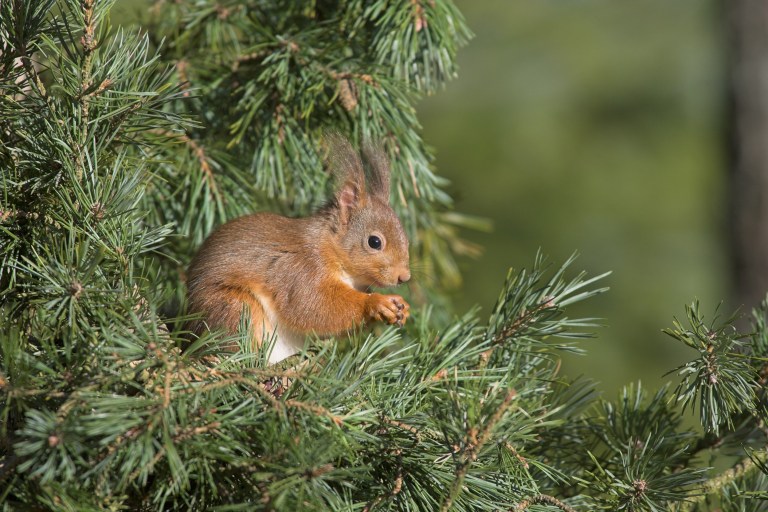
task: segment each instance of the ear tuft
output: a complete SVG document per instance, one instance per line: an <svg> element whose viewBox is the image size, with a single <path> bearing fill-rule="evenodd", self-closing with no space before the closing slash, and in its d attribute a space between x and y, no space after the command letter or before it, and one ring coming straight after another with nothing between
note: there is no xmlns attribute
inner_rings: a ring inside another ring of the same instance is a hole
<svg viewBox="0 0 768 512"><path fill-rule="evenodd" d="M337 132L330 132L325 135L324 142L328 150L327 166L336 184L335 202L339 209L341 224L348 224L353 211L359 208L364 204L366 197L365 177L362 163L359 155L354 149L348 139Z"/></svg>
<svg viewBox="0 0 768 512"><path fill-rule="evenodd" d="M325 140L328 150L328 156L327 163L329 170L335 181L339 186L350 182L355 184L360 194L364 193L365 189L365 178L362 163L358 154L347 139L337 132L332 132L325 135Z"/></svg>
<svg viewBox="0 0 768 512"><path fill-rule="evenodd" d="M389 160L383 148L379 145L373 145L369 142L363 146L362 154L365 167L368 187L366 188L370 194L381 198L388 202L390 189L390 165Z"/></svg>

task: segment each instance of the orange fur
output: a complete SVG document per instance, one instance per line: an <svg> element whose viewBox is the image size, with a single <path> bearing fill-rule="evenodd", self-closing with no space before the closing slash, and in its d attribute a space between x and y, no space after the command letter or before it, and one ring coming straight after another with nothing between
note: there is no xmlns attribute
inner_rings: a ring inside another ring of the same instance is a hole
<svg viewBox="0 0 768 512"><path fill-rule="evenodd" d="M204 243L190 265L188 276L188 305L190 312L199 313L203 318L187 325L192 332L200 334L206 329L221 329L228 332L236 332L244 306L250 315L254 343L261 344L265 334L277 333L277 343L270 361L275 362L297 351L306 335L312 333L323 336L340 334L372 321L403 324L409 316L409 305L399 296L366 292L372 286L391 286L409 280L408 243L401 225L388 203L389 170L378 154L372 170L375 193L366 191L363 164L359 157L342 144L343 156L336 161L344 167L336 171L344 180L332 203L311 217L292 219L269 213L260 213L237 218L220 227ZM371 236L382 242L379 250L371 246Z"/></svg>

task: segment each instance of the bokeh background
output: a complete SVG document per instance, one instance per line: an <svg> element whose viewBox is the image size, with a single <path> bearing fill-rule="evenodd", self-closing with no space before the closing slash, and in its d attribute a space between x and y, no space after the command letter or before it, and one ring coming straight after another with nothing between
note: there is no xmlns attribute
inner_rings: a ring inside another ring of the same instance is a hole
<svg viewBox="0 0 768 512"><path fill-rule="evenodd" d="M595 274L614 272L606 281L611 291L572 310L572 316L600 317L605 325L594 340L583 343L587 356L566 356L563 373L574 377L582 373L599 380L601 389L611 396L626 383L641 379L652 388L671 378L662 375L691 355L660 331L684 314L684 305L698 297L705 312L712 312L722 300L726 314L736 306L729 299L729 268L726 229L726 166L723 118L725 91L725 25L715 0L645 0L628 3L611 0L455 0L476 36L459 54L460 74L445 90L422 101L418 108L425 141L437 151L436 170L449 179L457 210L492 220L492 232L465 232L465 237L485 247L482 257L462 260L464 286L455 295L457 313L479 304L488 315L509 269L530 266L539 248L557 266L576 250L580 255L573 268ZM147 0L117 0L112 22L127 23L146 13Z"/></svg>
<svg viewBox="0 0 768 512"><path fill-rule="evenodd" d="M611 270L608 293L581 306L574 314L601 317L606 327L599 330L597 339L584 344L588 356L566 356L564 374L593 376L610 396L624 384L640 378L654 387L671 378L662 375L691 355L660 331L672 324L673 316L684 317L684 305L698 297L704 311L711 314L722 299L726 316L735 306L729 299L729 268L726 229L726 167L723 119L725 88L725 26L717 3L709 0L644 0L639 2L538 0L456 0L476 36L459 54L460 76L442 92L422 102L419 113L427 143L436 149L438 171L450 179L457 210L490 218L495 228L490 233L467 233L467 237L486 248L479 260L463 260L464 287L456 296L460 311L478 303L488 315L508 267L529 267L539 247L557 265L577 250L580 256L573 268L595 274Z"/></svg>

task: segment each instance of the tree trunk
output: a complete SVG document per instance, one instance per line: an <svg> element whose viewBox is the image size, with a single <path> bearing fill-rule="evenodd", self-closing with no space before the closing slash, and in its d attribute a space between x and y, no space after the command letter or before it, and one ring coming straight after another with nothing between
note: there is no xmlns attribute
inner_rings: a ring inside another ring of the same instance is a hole
<svg viewBox="0 0 768 512"><path fill-rule="evenodd" d="M734 297L737 303L749 309L759 304L768 290L768 3L763 0L725 0L725 7L728 12L730 34L729 77L730 107L729 117L731 186L730 191L730 230L734 279Z"/></svg>

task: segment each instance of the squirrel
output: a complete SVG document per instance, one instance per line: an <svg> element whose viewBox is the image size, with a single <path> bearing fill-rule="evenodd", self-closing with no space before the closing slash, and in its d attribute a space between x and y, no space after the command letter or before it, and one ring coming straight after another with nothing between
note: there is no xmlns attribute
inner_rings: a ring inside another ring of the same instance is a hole
<svg viewBox="0 0 768 512"><path fill-rule="evenodd" d="M361 153L356 152L347 140L337 136L331 140L330 170L338 185L334 195L325 206L309 217L289 218L266 212L243 216L225 223L207 238L193 259L188 270L188 310L201 316L187 323L187 330L199 336L208 329L236 333L245 305L251 320L251 338L255 348L275 337L268 363L274 364L300 351L308 334L327 336L338 335L374 321L402 326L409 316L409 305L401 296L369 292L371 287L391 287L410 280L408 241L400 221L389 204L390 163L381 149L366 145Z"/></svg>

